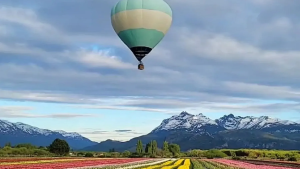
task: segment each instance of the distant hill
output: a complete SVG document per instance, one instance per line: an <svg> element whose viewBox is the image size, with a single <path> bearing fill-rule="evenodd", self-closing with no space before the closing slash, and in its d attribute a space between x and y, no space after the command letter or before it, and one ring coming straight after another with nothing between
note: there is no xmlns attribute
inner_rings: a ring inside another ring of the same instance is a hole
<svg viewBox="0 0 300 169"><path fill-rule="evenodd" d="M49 146L52 142L54 139L58 138L66 140L69 144L71 148L75 149L79 149L97 144L97 142L94 142L84 137L77 133L70 133L63 131L53 131L45 129L42 129L22 123L14 123L4 120L0 120L0 146L4 146L6 142L10 142L13 146L14 145L22 143L30 143L37 146Z"/></svg>
<svg viewBox="0 0 300 169"><path fill-rule="evenodd" d="M134 151L138 139L142 139L143 145L154 139L158 141L158 146L162 146L163 141L165 140L171 143L179 144L182 150L197 149L228 148L246 148L269 149L300 150L300 124L295 122L277 119L266 116L257 117L247 116L245 117L235 116L231 114L227 115L215 120L210 119L202 114L194 115L185 112L183 112L178 115L173 116L167 119L163 120L161 124L152 131L149 134L134 138L126 142L122 142L110 140L104 141L96 145L86 147L82 150L107 151L112 148L114 148L119 151L130 150Z"/></svg>

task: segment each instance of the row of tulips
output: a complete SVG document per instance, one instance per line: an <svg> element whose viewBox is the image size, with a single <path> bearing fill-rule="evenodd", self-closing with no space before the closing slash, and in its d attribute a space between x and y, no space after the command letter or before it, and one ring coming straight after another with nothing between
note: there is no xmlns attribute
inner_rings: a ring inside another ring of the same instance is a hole
<svg viewBox="0 0 300 169"><path fill-rule="evenodd" d="M95 166L100 167L110 165L115 165L128 163L132 162L136 162L148 160L150 159L136 158L132 158L134 159L93 159L81 160L77 160L54 163L53 162L49 163L43 163L27 164L7 165L0 165L0 169L13 169L17 168L28 169L46 169L44 168L51 169L58 169L75 168L84 167L84 168L88 167L92 167Z"/></svg>
<svg viewBox="0 0 300 169"><path fill-rule="evenodd" d="M242 162L238 161L229 160L221 159L216 159L212 160L192 160L193 168L194 169L292 169L288 167L280 167L264 165L256 165Z"/></svg>
<svg viewBox="0 0 300 169"><path fill-rule="evenodd" d="M200 161L200 162L205 168L212 169L216 169L214 168L221 169L243 169L243 168L232 166L225 164L214 162L206 160Z"/></svg>
<svg viewBox="0 0 300 169"><path fill-rule="evenodd" d="M49 159L43 158L45 159L35 159L35 161L24 160L20 162L16 162L10 161L0 162L0 169L13 169L17 168L24 169L62 169L89 169L93 168L104 169L187 169L191 168L191 163L194 169L292 169L287 167L282 167L263 165L257 165L239 161L224 159L214 159L200 160L180 159L175 161L171 159L147 159L143 158L121 159L100 159L92 158L88 159L84 158L79 158Z"/></svg>
<svg viewBox="0 0 300 169"><path fill-rule="evenodd" d="M31 157L29 158L0 158L0 164L6 162L16 162L31 161L35 161L46 160L50 160L65 159L75 159L72 157L67 157L61 158L63 157L43 157L35 158L37 157L33 158ZM74 158L77 159L79 158Z"/></svg>
<svg viewBox="0 0 300 169"><path fill-rule="evenodd" d="M162 167L161 169L173 169L178 167L183 163L184 159L180 159L178 160L172 165Z"/></svg>
<svg viewBox="0 0 300 169"><path fill-rule="evenodd" d="M80 161L87 160L82 158L80 159L70 158L68 159L56 159L44 160L28 161L30 160L26 161L12 162L0 162L0 166L3 165L12 165L27 164L34 164L49 163L54 163L65 162L76 161ZM98 160L96 159L89 159L92 160Z"/></svg>
<svg viewBox="0 0 300 169"><path fill-rule="evenodd" d="M287 167L272 166L266 165L257 165L244 162L240 161L231 160L225 159L215 159L211 160L208 161L210 161L221 164L223 164L231 166L238 168L249 169L291 169L293 168Z"/></svg>
<svg viewBox="0 0 300 169"><path fill-rule="evenodd" d="M198 160L194 160L193 158L192 162L193 166L193 169L242 169L240 168L232 167L228 165L222 164L217 163L213 162Z"/></svg>
<svg viewBox="0 0 300 169"><path fill-rule="evenodd" d="M146 168L150 166L155 166L159 165L158 166L163 164L167 161L169 161L169 159L157 159L153 160L150 160L141 162L131 163L129 165L129 163L117 166L116 165L112 165L104 167L96 168L99 169L141 169Z"/></svg>
<svg viewBox="0 0 300 169"><path fill-rule="evenodd" d="M177 168L179 169L190 169L191 163L190 159L186 159L184 162L185 163Z"/></svg>
<svg viewBox="0 0 300 169"><path fill-rule="evenodd" d="M171 160L168 161L161 164L154 165L146 167L140 168L143 169L152 169L161 168L165 166L171 165L173 162L174 161L169 161Z"/></svg>

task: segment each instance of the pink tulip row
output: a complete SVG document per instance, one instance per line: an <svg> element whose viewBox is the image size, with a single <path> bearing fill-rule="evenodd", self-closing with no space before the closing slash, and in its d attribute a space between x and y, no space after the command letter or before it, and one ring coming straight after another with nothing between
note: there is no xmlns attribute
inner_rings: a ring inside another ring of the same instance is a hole
<svg viewBox="0 0 300 169"><path fill-rule="evenodd" d="M31 164L27 164L7 165L0 165L0 169L16 169L14 168L23 169L60 169L73 168L82 167L97 166L101 166L110 165L115 164L113 165L120 164L134 162L145 160L146 159L139 158L136 158L132 159L109 159L89 160L73 161L65 162L53 163L49 163Z"/></svg>
<svg viewBox="0 0 300 169"><path fill-rule="evenodd" d="M18 162L27 161L31 161L46 160L50 160L65 159L74 159L76 158L65 157L61 158L63 157L52 157L48 158L50 157L42 158L44 157L39 158L35 157L31 158L33 157L29 157L27 158L2 158L0 159L0 163L7 162Z"/></svg>
<svg viewBox="0 0 300 169"><path fill-rule="evenodd" d="M287 167L272 166L266 165L257 165L244 162L232 160L224 159L211 159L213 160L209 160L207 161L211 161L227 165L240 168L249 169L291 169L293 168Z"/></svg>

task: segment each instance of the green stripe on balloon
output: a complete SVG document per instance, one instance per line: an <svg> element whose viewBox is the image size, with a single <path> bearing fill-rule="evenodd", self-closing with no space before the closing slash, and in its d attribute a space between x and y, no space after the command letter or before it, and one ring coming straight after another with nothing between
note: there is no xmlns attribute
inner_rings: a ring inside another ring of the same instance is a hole
<svg viewBox="0 0 300 169"><path fill-rule="evenodd" d="M146 29L140 28L142 29L132 29L119 32L118 35L123 42L130 48L133 47L142 46L146 47L153 48L164 38L164 33L156 30Z"/></svg>

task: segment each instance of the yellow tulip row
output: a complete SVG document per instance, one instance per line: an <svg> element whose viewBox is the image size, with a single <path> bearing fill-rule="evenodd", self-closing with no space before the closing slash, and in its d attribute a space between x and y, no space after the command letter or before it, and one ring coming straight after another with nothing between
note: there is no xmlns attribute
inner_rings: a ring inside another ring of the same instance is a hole
<svg viewBox="0 0 300 169"><path fill-rule="evenodd" d="M163 169L171 169L176 168L181 165L184 159L180 159L178 160L172 165L167 166L160 168Z"/></svg>
<svg viewBox="0 0 300 169"><path fill-rule="evenodd" d="M183 162L185 163L177 168L179 169L189 169L191 164L191 163L190 159L187 159Z"/></svg>
<svg viewBox="0 0 300 169"><path fill-rule="evenodd" d="M44 160L32 161L28 161L12 162L6 162L0 163L0 167L2 165L10 165L25 164L33 164L46 163L61 162L74 161L87 160L85 159L56 159L54 160Z"/></svg>
<svg viewBox="0 0 300 169"><path fill-rule="evenodd" d="M156 165L155 165L144 168L142 169L151 169L160 168L164 166L166 166L172 164L173 161L168 161L162 164Z"/></svg>

